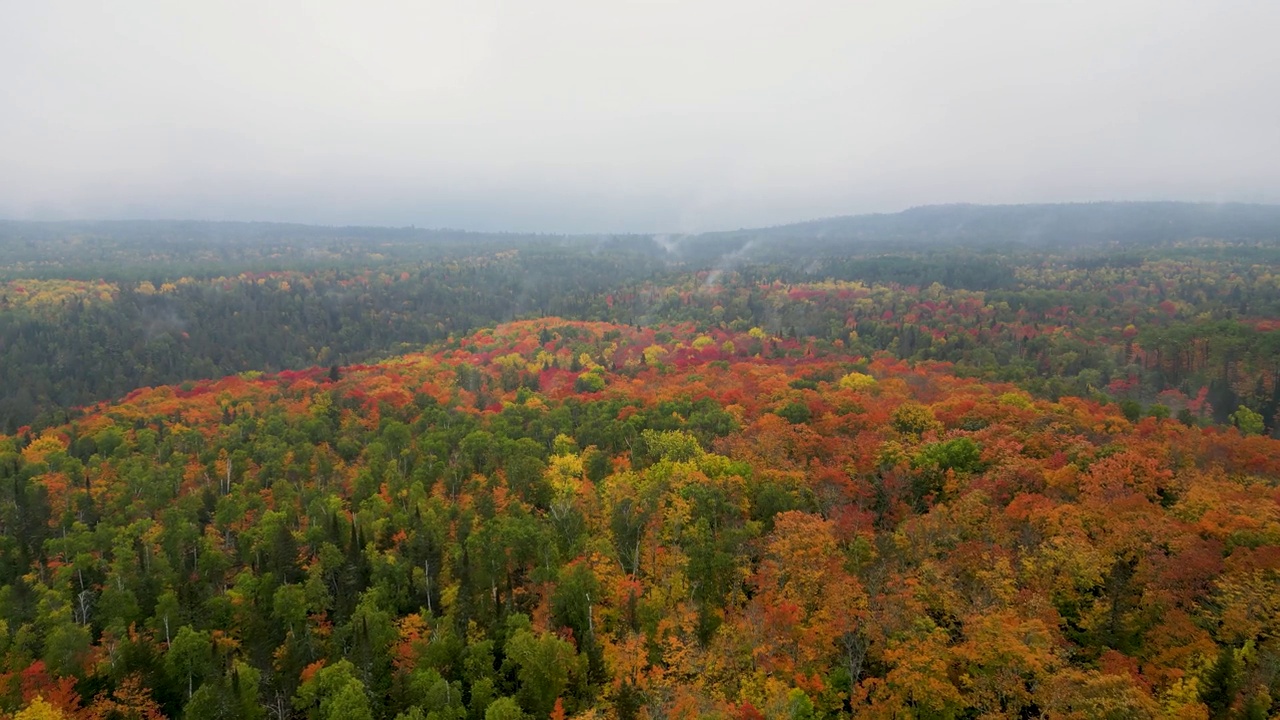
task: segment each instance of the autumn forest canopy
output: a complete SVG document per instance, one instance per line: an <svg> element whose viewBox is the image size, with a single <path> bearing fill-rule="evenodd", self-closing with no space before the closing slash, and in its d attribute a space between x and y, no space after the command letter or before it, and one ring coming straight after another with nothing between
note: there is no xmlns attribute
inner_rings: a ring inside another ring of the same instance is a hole
<svg viewBox="0 0 1280 720"><path fill-rule="evenodd" d="M1098 205L949 206L704 235L553 236L432 230L188 222L0 223L0 714L6 717L495 720L526 718L1273 718L1280 708L1280 207L1106 202Z"/></svg>

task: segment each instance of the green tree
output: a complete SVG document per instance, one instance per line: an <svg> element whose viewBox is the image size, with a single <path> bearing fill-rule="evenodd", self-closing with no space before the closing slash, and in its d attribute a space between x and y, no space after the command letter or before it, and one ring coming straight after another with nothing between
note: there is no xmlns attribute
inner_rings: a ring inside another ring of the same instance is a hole
<svg viewBox="0 0 1280 720"><path fill-rule="evenodd" d="M189 626L184 625L178 631L171 643L165 658L165 667L174 683L184 683L186 687L186 696L189 700L194 694L197 679L202 679L213 668L213 657L210 637L207 632L194 630Z"/></svg>
<svg viewBox="0 0 1280 720"><path fill-rule="evenodd" d="M244 663L236 661L224 677L214 682L206 682L199 687L183 708L183 720L260 720L267 714L258 699L259 671Z"/></svg>
<svg viewBox="0 0 1280 720"><path fill-rule="evenodd" d="M777 415L787 420L793 424L802 424L808 422L811 417L811 412L808 406L802 402L796 401L789 403L775 411Z"/></svg>
<svg viewBox="0 0 1280 720"><path fill-rule="evenodd" d="M319 668L310 678L303 682L293 700L295 709L305 712L309 720L372 720L373 716L365 686L356 676L356 667L344 659L335 664Z"/></svg>
<svg viewBox="0 0 1280 720"><path fill-rule="evenodd" d="M1119 406L1123 415L1131 422L1136 422L1142 417L1142 405L1131 399L1125 399L1120 402Z"/></svg>
<svg viewBox="0 0 1280 720"><path fill-rule="evenodd" d="M656 460L666 460L676 462L684 462L694 460L702 456L704 452L696 439L692 434L682 431L659 431L647 429L640 433L650 456Z"/></svg>
<svg viewBox="0 0 1280 720"><path fill-rule="evenodd" d="M514 671L519 683L518 697L523 708L538 717L546 717L552 710L556 701L568 686L571 675L577 672L576 654L569 643L549 633L535 635L528 627L528 618L518 614L508 624L516 629L510 636L505 646L507 662Z"/></svg>
<svg viewBox="0 0 1280 720"><path fill-rule="evenodd" d="M1240 689L1240 669L1236 651L1229 646L1223 646L1216 661L1208 669L1201 686L1200 695L1201 699L1209 709L1211 718L1227 718Z"/></svg>
<svg viewBox="0 0 1280 720"><path fill-rule="evenodd" d="M1237 410L1229 416L1230 421L1245 435L1262 435L1265 431L1265 423L1262 415L1242 405Z"/></svg>
<svg viewBox="0 0 1280 720"><path fill-rule="evenodd" d="M507 697L503 697L495 700L489 704L484 713L484 720L524 720L529 717L521 708L519 704L513 698Z"/></svg>

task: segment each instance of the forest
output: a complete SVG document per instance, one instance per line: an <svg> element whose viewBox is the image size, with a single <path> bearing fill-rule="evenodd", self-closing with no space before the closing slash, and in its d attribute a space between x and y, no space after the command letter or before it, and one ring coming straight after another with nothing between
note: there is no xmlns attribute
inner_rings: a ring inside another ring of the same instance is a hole
<svg viewBox="0 0 1280 720"><path fill-rule="evenodd" d="M478 235L449 231L194 223L0 223L0 716L18 718L273 718L416 720L763 718L1271 718L1280 709L1280 220L1265 206L1108 205L952 207L694 237Z"/></svg>

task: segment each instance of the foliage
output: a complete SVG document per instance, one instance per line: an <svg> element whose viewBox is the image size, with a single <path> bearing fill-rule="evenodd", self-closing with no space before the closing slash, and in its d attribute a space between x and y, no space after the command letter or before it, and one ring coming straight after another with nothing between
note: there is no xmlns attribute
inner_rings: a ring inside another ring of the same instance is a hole
<svg viewBox="0 0 1280 720"><path fill-rule="evenodd" d="M796 249L805 266L763 256L712 276L696 260L604 241L561 247L536 239L441 240L434 256L392 231L380 259L354 238L320 261L279 268L168 275L186 245L104 238L100 257L122 259L151 246L163 267L123 266L100 281L68 281L26 249L11 262L41 283L10 279L0 317L5 432L0 441L0 711L19 717L277 717L466 720L533 717L1264 717L1280 693L1280 441L1276 441L1278 276L1268 246L1205 240L1057 255L910 247L851 255ZM227 248L235 262L275 263L246 242ZM287 247L320 254L326 243L301 231ZM374 365L349 360L395 353Z"/></svg>
<svg viewBox="0 0 1280 720"><path fill-rule="evenodd" d="M710 356L726 343L750 348L751 333L671 325L663 330L549 319L508 324L436 349L375 365L249 376L143 390L39 435L0 438L0 521L19 530L0 543L5 671L22 680L0 699L15 711L41 694L63 712L261 717L265 709L304 717L509 717L650 712L811 717L894 714L909 706L939 713L1015 713L1046 707L1064 715L1154 716L1161 707L1236 709L1278 690L1265 670L1280 659L1274 599L1280 596L1280 520L1274 500L1280 453L1271 439L1147 416L1131 424L1115 404L1079 398L1034 399L1011 386L958 376L948 366L873 357L854 371L840 355ZM565 358L563 370L541 371L536 392L503 376L543 355ZM568 364L584 353L608 383L584 397ZM840 386L853 372L877 378L871 393ZM806 408L803 423L779 415L792 405ZM662 364L640 360L657 345Z"/></svg>

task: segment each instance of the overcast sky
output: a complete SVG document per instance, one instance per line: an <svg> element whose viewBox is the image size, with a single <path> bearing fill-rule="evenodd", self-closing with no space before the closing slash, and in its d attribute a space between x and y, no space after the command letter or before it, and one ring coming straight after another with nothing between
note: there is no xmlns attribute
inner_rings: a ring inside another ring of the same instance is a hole
<svg viewBox="0 0 1280 720"><path fill-rule="evenodd" d="M0 217L34 219L175 217L560 231L693 231L751 226L944 202L1013 202L1111 199L1280 200L1280 2L1265 0L810 1L708 0L324 1L220 0L216 2L0 0Z"/></svg>

